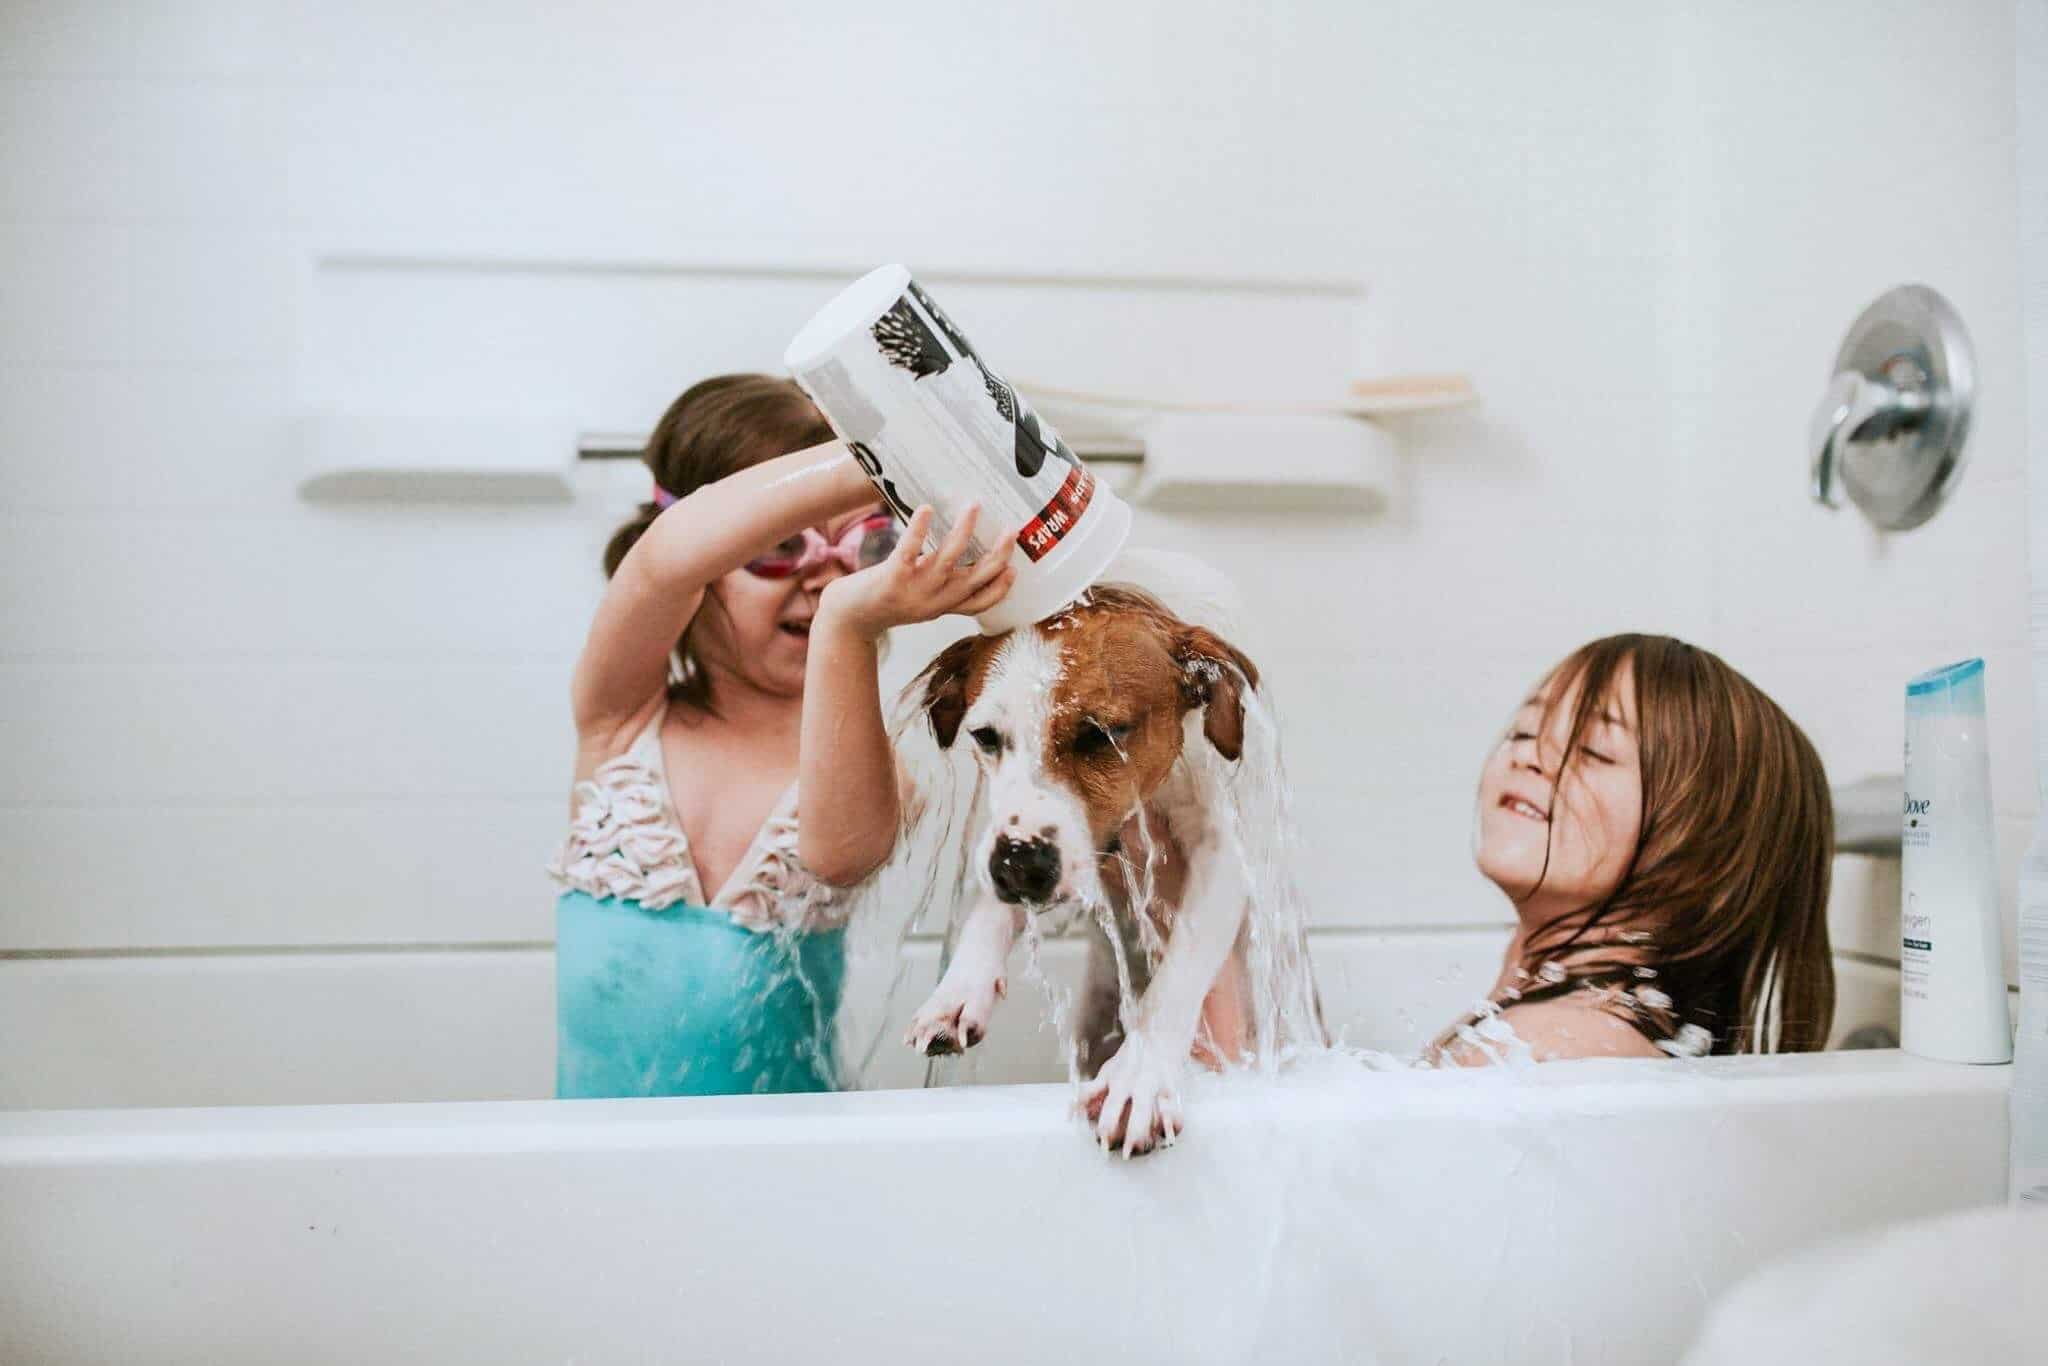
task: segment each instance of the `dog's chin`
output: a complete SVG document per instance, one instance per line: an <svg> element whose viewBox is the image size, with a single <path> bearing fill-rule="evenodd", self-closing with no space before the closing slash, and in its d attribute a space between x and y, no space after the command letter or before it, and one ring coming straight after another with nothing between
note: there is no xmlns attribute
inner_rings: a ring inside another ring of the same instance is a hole
<svg viewBox="0 0 2048 1366"><path fill-rule="evenodd" d="M1093 894L1074 890L1068 883L1062 883L1044 901L1004 902L1024 912L1028 919L1042 931L1056 936L1064 934L1084 915L1103 900L1099 885ZM979 880L984 890L998 902L1003 900L995 890L991 879L984 871Z"/></svg>
<svg viewBox="0 0 2048 1366"><path fill-rule="evenodd" d="M1056 893L1058 899L1092 905L1102 903L1107 897L1099 866L1100 855L1091 850L1089 856L1082 858L1069 857L1063 860L1062 876Z"/></svg>
<svg viewBox="0 0 2048 1366"><path fill-rule="evenodd" d="M1056 895L1054 900L1032 909L1034 915L1053 935L1064 935L1086 914L1094 903L1075 897Z"/></svg>

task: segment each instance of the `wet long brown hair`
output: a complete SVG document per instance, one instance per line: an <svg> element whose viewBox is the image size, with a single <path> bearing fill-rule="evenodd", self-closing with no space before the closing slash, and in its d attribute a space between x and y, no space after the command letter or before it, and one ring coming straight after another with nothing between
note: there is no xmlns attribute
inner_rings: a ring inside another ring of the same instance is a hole
<svg viewBox="0 0 2048 1366"><path fill-rule="evenodd" d="M1569 982L1626 980L1647 962L1678 1023L1707 1030L1715 1053L1817 1050L1825 1046L1833 1016L1835 987L1826 916L1834 838L1831 801L1824 768L1808 738L1768 696L1714 654L1670 637L1627 633L1590 642L1558 665L1549 679L1550 706L1577 691L1559 782L1624 667L1632 668L1643 801L1641 836L1619 884L1606 899L1536 931L1525 945L1521 969L1539 979L1545 962L1562 963ZM1603 954L1618 934L1642 940L1633 953Z"/></svg>
<svg viewBox="0 0 2048 1366"><path fill-rule="evenodd" d="M657 486L678 498L750 466L833 438L833 431L806 395L790 380L767 375L742 373L712 377L691 386L671 404L650 436L642 456ZM667 696L700 711L713 711L710 680L694 652L691 639L706 610L724 610L714 584L676 644ZM611 537L602 556L605 575L610 578L662 509L650 498Z"/></svg>

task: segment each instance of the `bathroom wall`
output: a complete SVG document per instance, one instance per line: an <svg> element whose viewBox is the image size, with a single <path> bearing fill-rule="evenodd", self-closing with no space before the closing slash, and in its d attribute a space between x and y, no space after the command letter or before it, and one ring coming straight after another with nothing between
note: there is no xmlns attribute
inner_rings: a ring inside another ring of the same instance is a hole
<svg viewBox="0 0 2048 1366"><path fill-rule="evenodd" d="M1781 701L1811 734L1836 781L1901 770L1903 680L1927 668L1977 654L1987 659L1993 787L2005 904L2008 981L2015 981L2012 896L2037 802L2027 599L2027 383L2018 272L2014 11L2004 4L1946 8L1938 24L1907 8L1814 6L1690 8L1675 12L1673 45L1690 56L1672 146L1687 178L1677 369L1671 393L1695 535L1706 548L1708 614L1700 632ZM1933 284L1957 306L1975 342L1980 389L1965 480L1951 506L1915 532L1885 536L1851 510L1831 514L1794 495L1804 423L1846 324L1887 283ZM1897 958L1896 904L1885 895L1837 901L1836 946L1856 954L1852 975ZM1896 864L1841 860L1840 877L1896 884ZM1912 90L1906 71L1927 74L1935 84Z"/></svg>
<svg viewBox="0 0 2048 1366"><path fill-rule="evenodd" d="M2016 84L2019 253L2026 373L2034 378L2026 390L2030 487L2031 621L2048 624L2048 472L2048 383L2038 378L2048 374L2048 83L2037 77L2048 73L2048 0L2021 0L2016 6L2015 66L2023 76ZM2048 715L2048 639L2036 633L2031 643L2034 679L2037 778L2048 781L2048 733L2039 729L2040 718Z"/></svg>
<svg viewBox="0 0 2048 1366"><path fill-rule="evenodd" d="M552 419L595 431L642 431L683 384L717 369L766 368L835 276L887 258L912 262L1014 376L1209 398L1323 395L1354 374L1462 370L1484 395L1477 413L1399 423L1400 469L1384 515L1141 512L1141 537L1202 552L1237 578L1258 611L1253 643L1286 716L1327 995L1356 1040L1411 1048L1489 980L1507 908L1468 863L1471 786L1496 728L1541 669L1585 638L1616 629L1671 630L1723 651L1807 726L1838 780L1898 769L1903 678L1966 653L1989 659L2002 855L2016 862L2032 817L2011 3L1954 5L1935 26L1914 8L1565 4L1536 21L1507 3L1255 7L1151 3L904 9L466 6L213 4L13 4L0 9L0 859L0 1032L44 1045L0 1079L0 1103L43 1103L267 1069L294 1087L293 1058L354 1039L381 1094L431 1094L449 1072L392 1061L409 1038L469 1061L466 1095L544 1087L550 895L539 871L565 815L566 675L598 587L597 550L641 487L631 470L590 469L561 505L313 506L294 496L296 414ZM1848 320L1884 287L1916 278L1949 294L1977 337L1985 393L1961 493L1928 528L1890 538L1805 499L1805 421ZM1894 1008L1896 862L1839 860L1846 1024Z"/></svg>

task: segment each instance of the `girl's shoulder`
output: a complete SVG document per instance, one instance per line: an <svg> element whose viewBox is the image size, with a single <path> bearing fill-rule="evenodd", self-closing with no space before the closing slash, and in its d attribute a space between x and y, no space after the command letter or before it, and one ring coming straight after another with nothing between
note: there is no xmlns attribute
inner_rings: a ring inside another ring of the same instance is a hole
<svg viewBox="0 0 2048 1366"><path fill-rule="evenodd" d="M1634 1024L1609 1010L1604 1004L1582 992L1546 1000L1512 1005L1502 1010L1500 1018L1529 1049L1534 1061L1598 1057L1630 1057L1663 1058L1669 1055Z"/></svg>
<svg viewBox="0 0 2048 1366"><path fill-rule="evenodd" d="M579 728L573 781L577 784L593 779L600 768L611 761L646 748L651 743L655 750L654 759L659 762L659 733L669 713L669 703L665 693L655 695L635 711L614 720Z"/></svg>
<svg viewBox="0 0 2048 1366"><path fill-rule="evenodd" d="M571 827L548 871L561 886L599 898L631 899L646 910L661 910L680 903L705 904L687 841L672 812L660 747L660 732L666 706L644 720L622 750L598 760L573 784Z"/></svg>
<svg viewBox="0 0 2048 1366"><path fill-rule="evenodd" d="M1519 1058L1537 1062L1590 1058L1665 1058L1674 1052L1659 1042L1659 1033L1632 1011L1619 1007L1613 990L1582 982L1562 984L1568 989L1549 991L1533 999L1495 1000L1471 1012L1438 1039L1430 1053L1437 1061L1458 1066L1484 1066Z"/></svg>

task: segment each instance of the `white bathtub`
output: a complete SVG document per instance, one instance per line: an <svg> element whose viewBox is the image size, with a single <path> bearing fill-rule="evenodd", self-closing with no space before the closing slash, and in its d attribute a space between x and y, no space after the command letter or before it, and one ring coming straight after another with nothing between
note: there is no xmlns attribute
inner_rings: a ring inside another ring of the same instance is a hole
<svg viewBox="0 0 2048 1366"><path fill-rule="evenodd" d="M1318 1073L1279 1081L1199 1083L1182 1146L1134 1164L1104 1158L1082 1139L1057 1085L705 1100L0 1113L0 1361L235 1362L1044 1361L1657 1362L1677 1356L1714 1293L1774 1253L1834 1231L2001 1199L2006 1148L2005 1070L1949 1066L1880 1051L1793 1059L1561 1064L1519 1073Z"/></svg>

